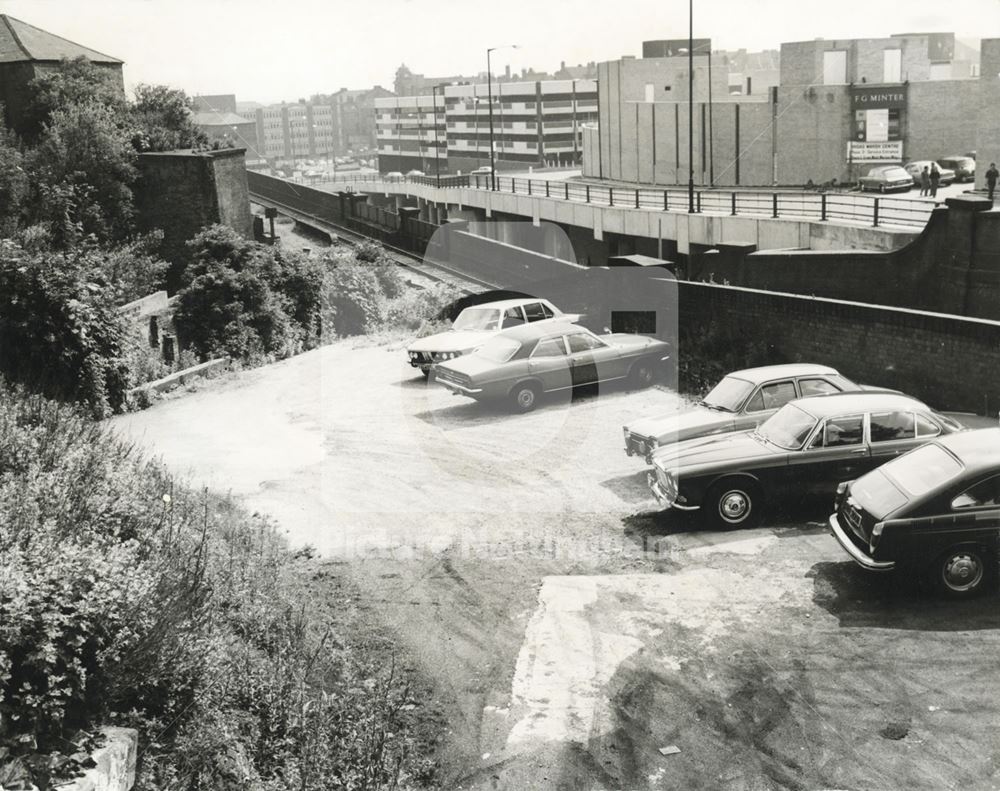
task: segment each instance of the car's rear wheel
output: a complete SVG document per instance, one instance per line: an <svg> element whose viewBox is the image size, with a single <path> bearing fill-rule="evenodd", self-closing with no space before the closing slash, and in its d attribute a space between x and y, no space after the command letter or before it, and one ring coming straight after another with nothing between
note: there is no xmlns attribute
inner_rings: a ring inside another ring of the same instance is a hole
<svg viewBox="0 0 1000 791"><path fill-rule="evenodd" d="M650 386L656 381L656 369L654 360L646 358L636 361L633 365L630 372L630 380L632 385L638 388L645 388Z"/></svg>
<svg viewBox="0 0 1000 791"><path fill-rule="evenodd" d="M519 384L513 388L510 394L510 402L513 409L520 413L526 413L531 411L536 407L541 394L541 390L537 384L528 382Z"/></svg>
<svg viewBox="0 0 1000 791"><path fill-rule="evenodd" d="M758 526L763 518L764 497L759 485L750 480L734 478L719 482L710 489L702 505L703 513L708 526L721 529L738 528L749 528Z"/></svg>
<svg viewBox="0 0 1000 791"><path fill-rule="evenodd" d="M992 553L980 546L963 546L950 549L941 555L932 566L930 572L936 589L946 597L958 599L970 598L980 594L995 584L997 575L996 560Z"/></svg>

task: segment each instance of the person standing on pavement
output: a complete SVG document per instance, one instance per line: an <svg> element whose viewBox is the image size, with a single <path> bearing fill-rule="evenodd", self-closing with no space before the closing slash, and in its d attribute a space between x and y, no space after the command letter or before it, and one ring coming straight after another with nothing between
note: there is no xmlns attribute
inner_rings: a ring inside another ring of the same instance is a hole
<svg viewBox="0 0 1000 791"><path fill-rule="evenodd" d="M994 193L999 174L995 163L991 163L990 166L985 175L989 199L992 202L994 198Z"/></svg>
<svg viewBox="0 0 1000 791"><path fill-rule="evenodd" d="M930 193L931 197L936 197L937 192L940 180L940 172L935 164L932 164L930 174Z"/></svg>
<svg viewBox="0 0 1000 791"><path fill-rule="evenodd" d="M921 187L920 196L928 196L930 192L930 180L929 169L925 165L920 175L920 181Z"/></svg>

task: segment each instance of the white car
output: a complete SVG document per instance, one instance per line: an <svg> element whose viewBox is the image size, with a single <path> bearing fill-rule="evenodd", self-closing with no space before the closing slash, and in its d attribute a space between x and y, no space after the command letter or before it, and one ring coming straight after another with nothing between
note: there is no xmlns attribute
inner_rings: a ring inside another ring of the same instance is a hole
<svg viewBox="0 0 1000 791"><path fill-rule="evenodd" d="M520 298L484 303L464 308L455 320L451 330L415 340L407 349L410 365L421 370L425 377L429 375L432 366L436 363L456 358L473 351L491 338L506 330L531 323L561 320L571 322L580 319L580 314L565 314L546 299Z"/></svg>

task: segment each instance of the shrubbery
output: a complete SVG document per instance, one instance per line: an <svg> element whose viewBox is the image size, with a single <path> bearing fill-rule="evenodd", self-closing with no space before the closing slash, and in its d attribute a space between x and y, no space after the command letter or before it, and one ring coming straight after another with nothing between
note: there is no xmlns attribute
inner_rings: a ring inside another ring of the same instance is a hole
<svg viewBox="0 0 1000 791"><path fill-rule="evenodd" d="M778 350L778 342L782 329L778 326L773 326L761 333L752 336L739 330L730 323L711 321L701 327L690 323L684 328L679 341L679 362L678 366L679 388L681 392L703 395L728 373L740 369L789 362Z"/></svg>
<svg viewBox="0 0 1000 791"><path fill-rule="evenodd" d="M415 744L415 700L408 681L380 651L353 652L348 615L332 625L318 622L308 593L286 581L298 562L286 552L271 526L223 499L186 489L86 418L39 398L5 390L0 395L0 613L0 777L30 755L34 766L58 767L77 731L100 723L139 727L143 756L137 789L273 789L382 788L420 785L434 774L418 754L427 746Z"/></svg>

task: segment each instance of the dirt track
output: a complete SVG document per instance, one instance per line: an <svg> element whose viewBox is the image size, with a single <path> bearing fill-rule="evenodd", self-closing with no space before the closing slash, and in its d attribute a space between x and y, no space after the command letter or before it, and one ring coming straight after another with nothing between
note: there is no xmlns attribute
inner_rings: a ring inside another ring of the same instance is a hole
<svg viewBox="0 0 1000 791"><path fill-rule="evenodd" d="M436 683L451 724L442 752L448 787L606 789L990 789L999 787L1000 709L996 701L1000 627L996 597L958 606L923 597L906 583L867 576L852 566L819 523L822 509L775 516L761 530L708 534L691 522L651 515L642 463L621 452L621 424L634 415L674 408L677 398L663 391L613 391L521 416L494 412L426 385L403 364L399 344L377 347L342 342L113 421L116 428L147 445L173 467L278 517L293 543L312 543L327 558L324 570L332 582L346 576L361 589L374 616L390 625Z"/></svg>

